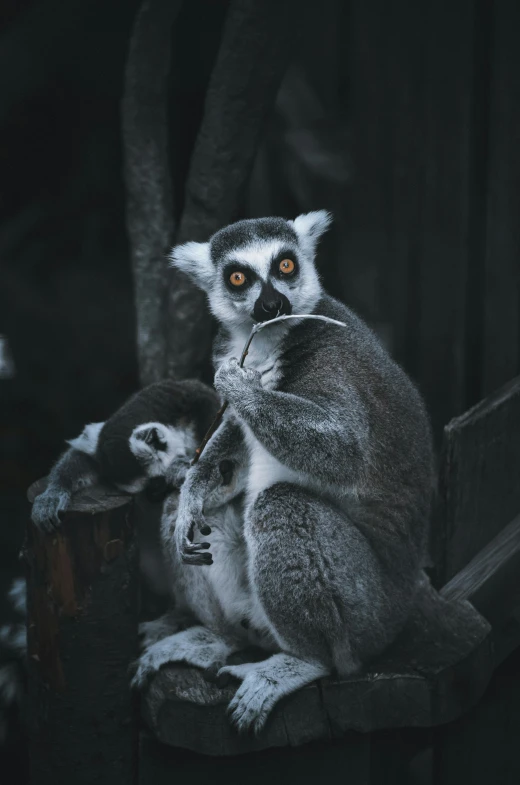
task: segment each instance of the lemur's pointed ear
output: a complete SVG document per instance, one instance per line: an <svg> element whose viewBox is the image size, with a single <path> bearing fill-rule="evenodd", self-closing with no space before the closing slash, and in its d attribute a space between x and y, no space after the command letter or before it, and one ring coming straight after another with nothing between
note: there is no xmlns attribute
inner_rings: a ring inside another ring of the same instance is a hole
<svg viewBox="0 0 520 785"><path fill-rule="evenodd" d="M171 266L185 273L201 288L207 291L213 284L215 273L215 269L211 259L209 243L201 243L191 241L173 248L169 256Z"/></svg>
<svg viewBox="0 0 520 785"><path fill-rule="evenodd" d="M325 210L319 210L299 215L294 221L290 222L295 230L302 245L305 245L314 250L320 237L328 228L332 220L332 215Z"/></svg>

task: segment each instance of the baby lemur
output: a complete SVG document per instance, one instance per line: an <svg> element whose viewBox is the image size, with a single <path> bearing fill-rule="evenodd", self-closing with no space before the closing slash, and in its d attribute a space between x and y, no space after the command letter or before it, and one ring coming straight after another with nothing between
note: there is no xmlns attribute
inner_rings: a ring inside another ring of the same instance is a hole
<svg viewBox="0 0 520 785"><path fill-rule="evenodd" d="M196 655L192 664L213 666L215 653L212 649L212 632L231 637L238 648L262 642L244 621L247 614L240 599L247 583L245 544L243 536L243 497L240 478L247 462L238 449L234 460L219 461L220 481L206 499L205 510L211 526L211 540L219 561L214 568L203 573L194 570L177 559L172 544L171 528L178 499L178 491L197 447L214 419L219 403L218 396L211 388L195 380L177 382L167 380L150 385L134 395L105 422L87 425L80 436L70 441L70 446L51 470L47 489L33 502L32 519L40 528L51 531L60 524L60 516L66 509L75 491L99 481L107 482L132 494L145 489L154 498L167 496L165 521L161 538L166 562L168 590L175 603L174 609L158 620L141 624L143 643L147 645L183 627L204 624L211 641L204 659ZM227 564L236 565L227 572Z"/></svg>
<svg viewBox="0 0 520 785"><path fill-rule="evenodd" d="M412 609L426 559L427 530L433 486L433 456L429 422L421 397L407 375L390 357L368 326L354 313L322 290L315 264L316 244L331 220L325 211L298 216L293 222L276 217L241 221L217 232L207 243L189 242L172 250L172 264L189 275L207 294L210 309L221 326L214 346L215 388L230 405L222 425L212 437L197 464L188 470L176 507L164 513L163 530L167 538L168 522L178 559L191 566L212 564L207 542L198 535L207 531L204 504L220 483L218 462L226 458L246 468L237 480L234 493L244 490L244 550L234 555L244 559L248 580L242 596L233 598L254 629L271 644L275 653L263 662L222 666L220 676L242 680L230 707L237 728L261 729L273 705L283 696L320 677L333 673L346 677L390 644L404 625ZM135 682L140 684L163 663L180 658L193 663L208 646L208 631L198 626L156 642L142 655ZM309 320L289 320L266 327L254 339L243 369L237 361L253 323L291 314L319 314L343 322L345 327ZM217 668L236 644L218 633L210 636L214 661L203 663ZM229 559L221 568L223 577L243 568ZM221 556L214 550L214 570Z"/></svg>
<svg viewBox="0 0 520 785"><path fill-rule="evenodd" d="M182 481L196 448L212 422L218 407L218 399L214 391L197 380L176 381L164 380L144 388L129 399L106 421L87 425L79 437L68 441L70 447L50 470L47 489L35 500L32 511L32 521L41 528L51 530L60 523L60 513L65 511L75 491L99 481L109 483L128 493L136 493L148 486L150 496L159 495L166 491L163 481L167 468L170 484L177 488Z"/></svg>

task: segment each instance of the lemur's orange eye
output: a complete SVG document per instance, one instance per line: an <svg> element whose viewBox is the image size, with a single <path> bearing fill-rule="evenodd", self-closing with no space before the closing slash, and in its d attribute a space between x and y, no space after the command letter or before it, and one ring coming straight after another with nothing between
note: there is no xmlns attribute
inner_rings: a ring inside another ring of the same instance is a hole
<svg viewBox="0 0 520 785"><path fill-rule="evenodd" d="M232 273L229 279L232 285L238 287L242 286L246 280L244 273L237 271Z"/></svg>
<svg viewBox="0 0 520 785"><path fill-rule="evenodd" d="M289 274L293 272L295 268L295 266L294 262L290 259L285 259L280 262L279 268L281 272L285 274Z"/></svg>

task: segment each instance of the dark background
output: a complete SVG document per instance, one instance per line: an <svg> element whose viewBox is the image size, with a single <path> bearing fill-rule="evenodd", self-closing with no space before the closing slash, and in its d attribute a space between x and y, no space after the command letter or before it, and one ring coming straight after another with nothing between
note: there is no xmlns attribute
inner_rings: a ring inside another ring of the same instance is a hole
<svg viewBox="0 0 520 785"><path fill-rule="evenodd" d="M310 209L329 208L335 215L335 226L320 248L319 264L327 290L362 313L418 383L430 407L438 445L445 423L518 373L520 357L520 47L520 4L513 2L426 2L370 0L322 0L309 15L264 134L242 209L242 216L280 214L290 217ZM25 491L31 482L45 474L67 439L76 436L86 422L103 420L138 386L132 282L126 231L120 119L124 66L137 0L2 0L0 7L0 333L7 339L15 371L0 378L0 597L19 567L17 558L28 513ZM182 209L182 191L227 8L225 0L186 2L172 33L171 106L172 171L177 211Z"/></svg>

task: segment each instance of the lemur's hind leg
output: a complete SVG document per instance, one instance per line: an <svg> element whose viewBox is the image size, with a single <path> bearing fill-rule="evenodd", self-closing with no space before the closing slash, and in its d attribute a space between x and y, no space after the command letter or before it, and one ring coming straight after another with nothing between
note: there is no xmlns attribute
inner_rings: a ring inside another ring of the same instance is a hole
<svg viewBox="0 0 520 785"><path fill-rule="evenodd" d="M198 625L169 636L155 643L145 650L137 662L137 668L132 681L132 686L141 687L145 684L146 680L163 666L169 663L182 662L204 669L216 670L224 665L228 656L242 646L218 635L203 626Z"/></svg>
<svg viewBox="0 0 520 785"><path fill-rule="evenodd" d="M262 727L268 713L279 698L292 692L312 680L329 673L345 676L355 672L366 658L377 653L389 643L389 619L396 614L395 605L404 602L383 574L380 563L369 542L344 512L298 486L287 483L278 483L261 492L246 516L244 532L249 554L249 580L266 622L282 653L255 667L224 668L222 672L245 679L231 706L235 723L242 729Z"/></svg>

